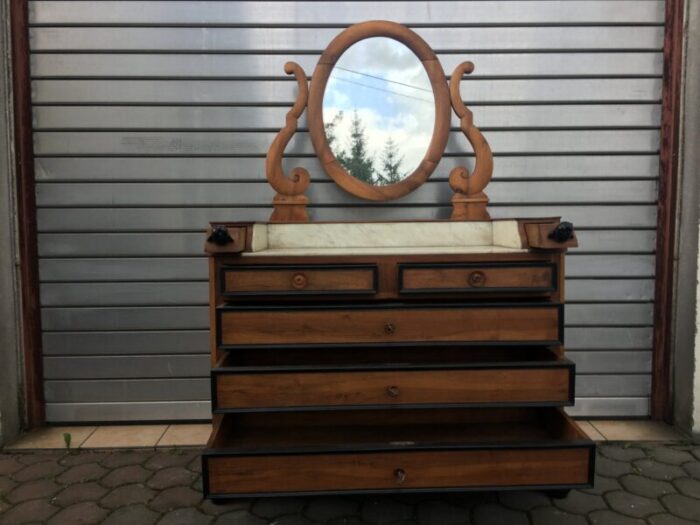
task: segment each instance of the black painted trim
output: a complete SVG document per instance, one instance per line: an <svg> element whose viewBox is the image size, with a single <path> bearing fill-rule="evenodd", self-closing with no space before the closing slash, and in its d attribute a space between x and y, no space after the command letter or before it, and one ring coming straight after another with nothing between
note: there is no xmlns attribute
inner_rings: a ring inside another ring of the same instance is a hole
<svg viewBox="0 0 700 525"><path fill-rule="evenodd" d="M476 294L483 293L551 293L556 291L558 286L558 269L556 264L551 262L490 262L480 263L476 262L434 263L398 263L399 294L412 295L458 293ZM550 287L476 287L454 288L438 288L404 289L403 277L405 269L459 269L463 268L476 270L481 268L485 269L494 268L546 268L550 268L552 281Z"/></svg>
<svg viewBox="0 0 700 525"><path fill-rule="evenodd" d="M223 299L228 299L242 297L270 297L293 296L316 296L339 295L375 295L378 290L378 269L376 264L306 264L292 265L288 264L272 265L235 265L225 264L218 269L219 293ZM291 290L269 291L234 292L226 291L225 284L225 274L230 271L284 271L284 270L304 272L305 271L363 270L371 270L373 277L373 288L365 290L336 289L332 290Z"/></svg>

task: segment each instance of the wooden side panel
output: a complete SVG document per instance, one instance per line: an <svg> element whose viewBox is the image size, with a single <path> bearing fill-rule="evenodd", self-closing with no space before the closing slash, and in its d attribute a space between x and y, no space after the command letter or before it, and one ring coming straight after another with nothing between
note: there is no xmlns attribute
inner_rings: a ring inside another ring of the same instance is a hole
<svg viewBox="0 0 700 525"><path fill-rule="evenodd" d="M209 473L209 489L212 494L264 492L294 492L336 490L441 488L456 487L584 484L588 482L589 468L589 450L585 448L548 449L475 450L471 451L374 453L362 454L268 456L264 457L207 457Z"/></svg>
<svg viewBox="0 0 700 525"><path fill-rule="evenodd" d="M220 340L224 345L307 344L337 344L415 342L556 342L561 340L560 309L557 305L527 306L428 308L394 309L258 310L219 310L221 335Z"/></svg>
<svg viewBox="0 0 700 525"><path fill-rule="evenodd" d="M480 403L535 402L567 403L569 396L570 368L545 368L541 369L497 369L475 370L340 372L323 373L219 374L215 376L217 395L216 408L241 408L319 406L446 403L451 404Z"/></svg>

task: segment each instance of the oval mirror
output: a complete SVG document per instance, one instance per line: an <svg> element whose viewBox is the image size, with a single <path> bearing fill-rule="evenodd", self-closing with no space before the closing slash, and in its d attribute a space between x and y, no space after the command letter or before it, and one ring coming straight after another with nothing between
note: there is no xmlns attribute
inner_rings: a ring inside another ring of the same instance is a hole
<svg viewBox="0 0 700 525"><path fill-rule="evenodd" d="M373 37L354 44L342 55L331 72L323 97L323 118L325 135L331 150L340 164L349 174L367 184L383 186L400 182L413 172L420 164L430 143L435 116L435 109L433 93L428 75L416 55L402 43L387 37Z"/></svg>
<svg viewBox="0 0 700 525"><path fill-rule="evenodd" d="M354 26L341 33L328 47L320 59L312 78L309 99L309 128L314 148L325 170L341 187L353 194L370 200L388 200L405 195L425 182L437 165L444 150L449 132L450 106L444 73L433 51L417 34L404 26L388 22L376 22Z"/></svg>

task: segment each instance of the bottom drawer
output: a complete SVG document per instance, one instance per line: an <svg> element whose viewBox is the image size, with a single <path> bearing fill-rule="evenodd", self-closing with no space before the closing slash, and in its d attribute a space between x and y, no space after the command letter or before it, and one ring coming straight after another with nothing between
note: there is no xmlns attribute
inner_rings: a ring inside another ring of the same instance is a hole
<svg viewBox="0 0 700 525"><path fill-rule="evenodd" d="M439 409L400 411L363 411L339 413L238 414L225 416L213 435L203 456L204 489L206 497L215 498L293 494L454 490L535 488L562 489L590 487L593 479L595 446L564 413L556 409Z"/></svg>

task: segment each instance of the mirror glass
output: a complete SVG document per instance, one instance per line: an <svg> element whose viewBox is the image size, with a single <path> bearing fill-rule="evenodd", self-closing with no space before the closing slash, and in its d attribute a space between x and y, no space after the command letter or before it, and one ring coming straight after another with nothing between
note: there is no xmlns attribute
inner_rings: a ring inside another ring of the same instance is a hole
<svg viewBox="0 0 700 525"><path fill-rule="evenodd" d="M423 159L432 137L435 115L434 95L427 73L417 56L404 44L387 37L373 37L358 42L349 47L337 61L330 75L323 97L323 115L325 134L330 147L339 163L355 178L372 185L385 185L399 182L413 172Z"/></svg>

